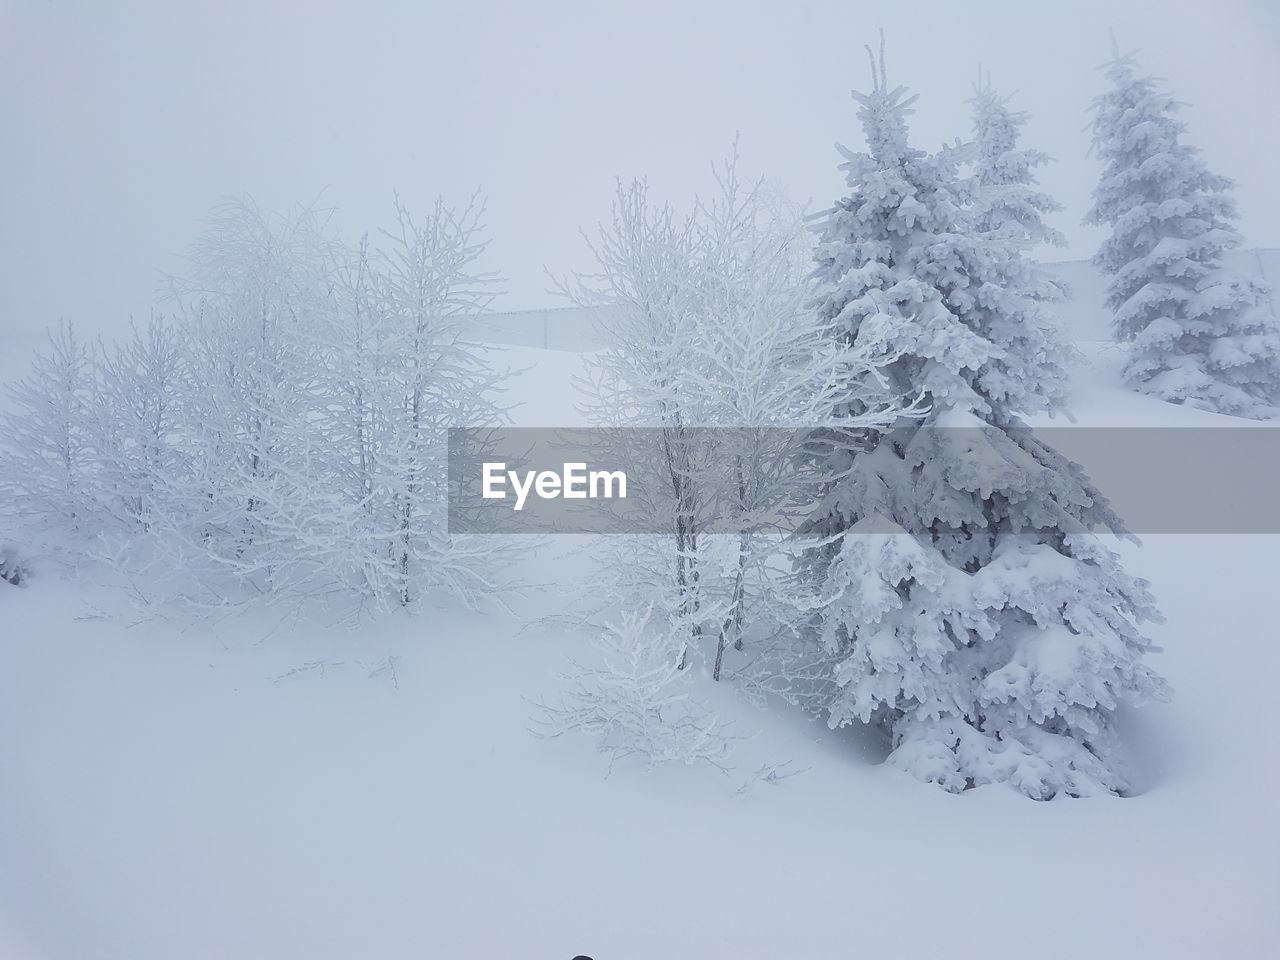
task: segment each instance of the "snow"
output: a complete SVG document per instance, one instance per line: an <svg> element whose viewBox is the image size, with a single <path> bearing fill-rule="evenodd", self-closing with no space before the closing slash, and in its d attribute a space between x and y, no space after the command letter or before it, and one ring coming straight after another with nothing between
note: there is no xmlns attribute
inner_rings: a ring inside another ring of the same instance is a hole
<svg viewBox="0 0 1280 960"><path fill-rule="evenodd" d="M1075 373L1072 398L1069 407L1074 424L1059 417L1040 416L1028 419L1033 426L1132 427L1207 427L1272 428L1280 426L1280 420L1264 421L1248 420L1172 404L1133 392L1122 384L1120 371L1124 360L1123 349L1110 341L1083 341L1076 344L1085 357L1085 362Z"/></svg>
<svg viewBox="0 0 1280 960"><path fill-rule="evenodd" d="M1273 641L1276 537L1160 535L1120 549L1129 572L1150 579L1168 622L1151 630L1164 652L1151 659L1175 689L1174 702L1123 716L1138 797L1034 803L999 785L950 796L879 763L885 746L857 728L833 732L777 705L766 715L701 677L698 690L743 734L731 776L696 767L653 770L620 762L610 777L590 738L535 739L529 732L533 701L555 698L568 657L585 657L591 637L546 618L562 611L563 587L590 580L591 569L575 537L551 538L522 561L531 588L510 613L428 609L413 617L390 615L354 630L262 609L213 624L100 618L114 598L87 579L64 579L45 568L22 590L0 583L5 659L0 686L0 956L34 960L421 957L777 958L820 956L1150 957L1258 956L1280 939L1280 837L1273 811L1280 780L1269 735L1280 648ZM1084 345L1093 362L1077 374L1074 412L1082 425L1227 425L1231 419L1166 404L1119 389L1107 352ZM579 424L570 384L582 355L510 346L494 361L523 369L511 391L520 425ZM787 762L803 774L733 794L763 764Z"/></svg>

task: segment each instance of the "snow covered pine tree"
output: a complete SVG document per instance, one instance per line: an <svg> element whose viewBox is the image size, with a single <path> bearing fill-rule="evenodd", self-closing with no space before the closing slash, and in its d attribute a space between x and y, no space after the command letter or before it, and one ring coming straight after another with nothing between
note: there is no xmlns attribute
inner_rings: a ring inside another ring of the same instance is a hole
<svg viewBox="0 0 1280 960"><path fill-rule="evenodd" d="M1222 272L1222 254L1242 241L1231 222L1235 216L1230 179L1210 173L1196 148L1179 141L1187 125L1176 116L1181 104L1157 89L1154 78L1136 76L1134 58L1117 54L1106 70L1112 88L1094 101L1093 144L1105 166L1086 223L1110 225L1112 232L1092 261L1112 278L1105 304L1114 311L1115 338L1129 347L1124 377L1138 390L1166 401L1257 420L1275 416L1280 402L1280 336L1266 306L1268 286L1262 281Z"/></svg>
<svg viewBox="0 0 1280 960"><path fill-rule="evenodd" d="M1061 233L1044 222L1043 216L1061 210L1061 205L1036 186L1034 170L1049 161L1042 151L1019 148L1019 134L1029 115L1010 110L1007 97L1001 98L986 81L980 79L971 98L974 138L969 148L973 169L969 185L972 220L970 229L988 237L994 248L1003 241L1020 251L1044 244L1058 246L1066 243ZM1060 410L1067 400L1068 382L1063 368L1083 360L1073 346L1058 337L1055 321L1042 305L1062 301L1068 292L1064 284L1049 277L1037 261L1009 250L992 265L1002 274L1003 285L1017 292L1003 307L1010 315L1004 346L1024 364L1038 364L1038 388L1043 395L1041 409Z"/></svg>
<svg viewBox="0 0 1280 960"><path fill-rule="evenodd" d="M1029 118L1027 113L1010 110L1009 97L1001 97L991 85L989 77L983 77L975 85L971 100L973 132L972 155L977 228L987 232L997 232L1034 244L1065 245L1065 239L1060 232L1043 222L1043 216L1062 210L1061 204L1036 187L1034 170L1050 160L1042 151L1019 147L1020 131Z"/></svg>
<svg viewBox="0 0 1280 960"><path fill-rule="evenodd" d="M1117 704L1167 696L1164 682L1141 661L1150 646L1139 624L1159 617L1145 583L1127 575L1096 533L1122 533L1121 523L1078 466L1035 438L1018 415L1059 408L1065 351L1041 308L1020 230L985 232L980 221L992 208L957 173L968 149L945 149L932 156L909 147L907 121L914 98L887 86L882 50L870 94L856 96L869 153L843 152L851 193L826 215L816 253L817 311L839 323L851 341L901 354L884 372L903 397L923 394L931 408L925 420L904 420L889 432L872 434L860 452L836 442L828 446L833 480L806 531L819 539L799 568L819 597L813 627L829 664L819 704L832 728L858 721L881 724L892 737L890 763L950 791L1004 781L1034 799L1128 789L1118 765L1112 713Z"/></svg>

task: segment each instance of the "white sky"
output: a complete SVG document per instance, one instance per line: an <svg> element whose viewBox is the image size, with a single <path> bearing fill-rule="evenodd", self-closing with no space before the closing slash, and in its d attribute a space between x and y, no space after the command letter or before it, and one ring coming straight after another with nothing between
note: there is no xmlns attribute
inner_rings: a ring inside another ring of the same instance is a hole
<svg viewBox="0 0 1280 960"><path fill-rule="evenodd" d="M833 141L861 146L849 90L868 84L865 44L887 31L890 79L920 93L913 139L926 149L968 132L967 98L979 63L1034 116L1025 140L1057 158L1042 181L1068 208L1056 221L1072 242L1052 260L1090 256L1101 234L1079 226L1098 167L1087 157L1086 107L1103 80L1095 66L1108 57L1108 28L1186 103L1192 137L1214 169L1237 179L1242 230L1249 245L1280 246L1280 194L1274 186L1280 147L1280 4L1267 0L1063 0L1059 2L863 2L859 0L551 3L121 2L0 2L0 328L30 328L67 316L90 328L118 328L129 314L146 315L159 268L174 269L207 210L224 194L250 193L266 207L324 196L352 235L387 221L393 187L413 206L440 194L462 200L478 185L489 195L490 264L509 279L499 310L556 304L543 275L587 266L578 230L606 217L615 176L647 175L658 195L684 206L740 130L746 171L770 175L794 197L825 206L843 191Z"/></svg>

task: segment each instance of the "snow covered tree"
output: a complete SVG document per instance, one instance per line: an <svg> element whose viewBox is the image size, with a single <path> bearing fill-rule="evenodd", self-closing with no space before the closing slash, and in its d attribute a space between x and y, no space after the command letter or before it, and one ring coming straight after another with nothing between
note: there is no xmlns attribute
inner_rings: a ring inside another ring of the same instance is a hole
<svg viewBox="0 0 1280 960"><path fill-rule="evenodd" d="M482 204L476 199L459 213L438 200L428 217L418 220L396 201L397 226L379 246L350 249L330 230L326 212L302 207L281 216L236 199L218 206L192 251L189 269L171 281L172 322L156 319L124 341L90 351L65 325L30 375L13 390L14 406L0 422L0 472L5 508L31 531L76 535L76 551L104 561L143 604L167 597L218 607L258 596L297 601L346 595L362 605L406 604L436 586L473 605L495 592L490 566L507 545L447 534L447 429L498 426L505 417L494 395L504 377L467 338L467 328L490 300L489 278L474 268L486 245L480 240Z"/></svg>
<svg viewBox="0 0 1280 960"><path fill-rule="evenodd" d="M1042 151L1019 147L1021 131L1029 118L1026 113L1012 110L1009 105L1010 97L1000 97L992 87L988 77L976 83L971 100L973 137L972 146L973 179L975 184L976 228L981 231L1000 233L1023 239L1033 244L1063 245L1065 240L1061 233L1046 224L1043 217L1062 209L1061 205L1036 187L1035 170L1050 161Z"/></svg>
<svg viewBox="0 0 1280 960"><path fill-rule="evenodd" d="M557 705L541 705L537 732L551 738L578 731L599 738L599 748L610 755L609 770L619 758L637 757L650 769L663 763L708 764L724 771L734 740L714 712L690 696L691 675L680 670L677 653L684 643L667 624L652 624L652 607L642 611L624 611L615 623L606 623L595 642L601 661L598 665L577 665L565 678L568 688Z"/></svg>
<svg viewBox="0 0 1280 960"><path fill-rule="evenodd" d="M447 436L450 427L492 427L507 422L506 411L496 400L505 374L489 363L482 346L468 339L467 328L492 300L495 277L477 268L488 242L482 239L483 204L477 195L464 208L454 209L438 198L427 217L418 220L396 199L396 229L382 232L382 247L362 245L337 284L337 319L329 323L322 350L325 435L338 455L343 495L354 525L347 543L370 595L409 604L421 585L442 585L467 602L475 603L493 586L484 569L495 553L495 545L471 538L451 538L447 531Z"/></svg>
<svg viewBox="0 0 1280 960"><path fill-rule="evenodd" d="M763 428L807 427L840 419L847 426L885 425L895 417L881 393L874 400L864 380L884 357L870 355L831 335L826 322L804 308L807 242L800 212L790 208L762 182L741 181L736 154L715 170L716 192L684 218L650 203L644 184L619 187L612 223L593 247L601 274L581 279L571 293L579 303L603 307L610 346L593 360L592 413L599 425L655 428L638 436L651 446L609 455L635 465L628 475L654 471L660 479L635 486L664 493L651 512L671 524L670 550L675 591L664 590L666 576L638 576L630 563L615 564L632 588L645 583L639 602L660 605L671 620L687 623L693 648L705 637L714 637L714 650L705 651L719 680L727 647L741 648L748 629L748 607L767 615L771 609L762 599L764 569L780 547L778 533L806 481L792 468L805 432ZM858 414L849 412L851 392L867 400ZM663 553L660 539L645 545ZM626 549L650 562L649 552ZM746 429L706 431L710 427Z"/></svg>
<svg viewBox="0 0 1280 960"><path fill-rule="evenodd" d="M187 480L175 442L182 426L180 405L186 373L177 333L163 318L153 315L143 330L134 326L128 339L100 349L95 402L88 418L97 454L99 484L102 488L104 500L122 527L147 526L176 486Z"/></svg>
<svg viewBox="0 0 1280 960"><path fill-rule="evenodd" d="M1043 410L1058 411L1066 401L1068 383L1063 369L1080 360L1078 352L1061 338L1049 306L1066 298L1066 286L1052 279L1028 253L1036 246L1065 244L1064 236L1044 222L1044 216L1061 209L1061 204L1036 187L1036 168L1049 162L1043 152L1019 146L1019 137L1029 115L1009 109L1009 97L998 96L988 79L975 84L973 98L973 140L968 152L974 168L968 185L972 231L989 236L996 245L1011 244L1022 251L1024 256L1001 256L988 265L988 279L1003 285L1009 294L1003 308L1007 319L993 339L1012 357L1018 357L1023 364L1039 364L1036 377L1043 393Z"/></svg>
<svg viewBox="0 0 1280 960"><path fill-rule="evenodd" d="M929 415L866 435L860 445L829 443L830 486L806 531L817 538L799 570L814 588L813 638L824 669L808 702L824 711L832 728L856 721L881 724L892 740L889 763L952 791L1003 780L1035 798L1127 789L1116 751L1112 713L1119 704L1164 696L1164 684L1142 661L1150 645L1139 625L1158 616L1144 583L1126 575L1097 534L1122 532L1121 522L1080 469L1037 439L1019 417L1060 405L1063 349L1051 326L1025 323L1029 292L1018 287L1026 239L981 229L982 208L969 204L954 148L927 155L909 144L907 120L914 98L887 83L882 49L869 95L856 95L868 152L843 151L850 193L825 215L817 255L815 309L851 341L897 355L884 374L901 397L924 396Z"/></svg>
<svg viewBox="0 0 1280 960"><path fill-rule="evenodd" d="M174 479L166 515L150 519L158 526L155 543L170 555L173 568L192 573L201 591L220 599L228 580L253 593L289 595L306 588L316 570L307 548L317 513L306 468L314 451L323 449L323 440L311 431L315 365L309 333L327 306L332 239L325 212L302 206L285 215L261 210L249 200L228 200L216 208L192 249L188 272L170 280L170 302L180 329L184 379L180 382L181 459L188 476Z"/></svg>
<svg viewBox="0 0 1280 960"><path fill-rule="evenodd" d="M706 498L693 469L694 461L706 459L706 450L699 447L696 426L707 425L697 404L702 394L689 390L700 316L699 238L695 216L679 217L669 205L658 207L650 203L647 184L637 180L626 186L618 182L610 221L590 248L599 272L561 283L562 292L579 305L602 308L609 346L594 359L584 383L591 418L599 428L653 427L653 434L601 433L612 462L630 464L632 470L648 466L668 479L662 484L637 484L640 489L663 490L669 483L669 494L644 505L650 514L671 525L671 540L650 540L648 544L667 554L672 576L640 577L656 592L630 598L631 602L664 603L668 615L686 625L691 634L677 657L683 667L689 644L697 644L702 634L699 536L706 512ZM631 578L634 567L619 556L620 564L606 564Z"/></svg>
<svg viewBox="0 0 1280 960"><path fill-rule="evenodd" d="M790 207L760 182L748 186L739 180L736 155L716 173L717 190L708 203L698 205L698 226L704 258L700 269L701 303L686 390L699 397L702 423L744 429L718 432L706 484L713 490L719 524L739 531L728 551L723 615L718 630L711 677L719 680L727 646L741 650L753 619L768 620L785 606L774 603L780 586L771 572L782 545L778 533L789 529L796 507L811 496L813 477L793 470L811 427L820 424L846 430L891 424L901 412L877 388L876 367L893 359L886 354L874 354L833 335L826 319L805 308L811 243L801 210ZM861 400L859 413L851 413L850 400Z"/></svg>
<svg viewBox="0 0 1280 960"><path fill-rule="evenodd" d="M385 233L382 247L350 249L336 239L322 212L304 207L284 215L262 211L245 200L220 205L193 251L190 270L172 281L176 326L157 324L104 354L99 377L104 408L93 418L101 485L119 519L145 528L146 536L117 538L104 552L111 566L137 584L139 568L151 571L146 580L195 603L218 605L261 594L291 601L346 595L363 606L410 602L422 590L438 585L473 604L493 586L485 567L495 551L484 543L446 535L445 438L449 426L492 425L502 419L492 393L501 376L462 335L466 326L489 299L470 267L481 252L477 204L458 215L440 202L421 223L397 203L397 230Z"/></svg>
<svg viewBox="0 0 1280 960"><path fill-rule="evenodd" d="M1229 179L1209 172L1197 149L1183 142L1186 125L1177 115L1181 105L1158 87L1155 78L1139 76L1134 58L1117 54L1106 70L1111 88L1093 102L1092 143L1104 166L1086 222L1112 228L1092 262L1111 278L1105 305L1114 311L1115 338L1129 347L1124 376L1137 390L1167 401L1231 415L1260 419L1275 416L1280 398L1280 337L1267 305L1268 286L1260 280L1228 273L1222 269L1223 252L1240 245Z"/></svg>
<svg viewBox="0 0 1280 960"><path fill-rule="evenodd" d="M96 401L96 352L77 335L73 324L64 322L48 334L48 352L37 353L30 374L9 388L9 405L0 418L0 495L14 518L33 532L68 533L79 539L96 537L104 523L96 475L97 459L91 423Z"/></svg>
<svg viewBox="0 0 1280 960"><path fill-rule="evenodd" d="M1002 281L1010 295L1003 309L1010 321L1000 342L1007 352L1027 362L1042 361L1038 378L1045 396L1045 409L1052 411L1065 403L1067 384L1064 368L1080 360L1078 352L1058 336L1057 323L1047 307L1064 299L1068 292L1063 284L1051 278L1028 252L1039 245L1061 245L1066 242L1061 233L1044 222L1044 217L1061 209L1061 205L1036 186L1035 170L1050 160L1042 151L1019 147L1020 135L1029 115L1009 109L1009 98L997 95L988 79L977 82L972 100L973 120L971 203L972 229L999 242L1009 242L1022 249L1024 256L1007 256L992 268L1005 272Z"/></svg>

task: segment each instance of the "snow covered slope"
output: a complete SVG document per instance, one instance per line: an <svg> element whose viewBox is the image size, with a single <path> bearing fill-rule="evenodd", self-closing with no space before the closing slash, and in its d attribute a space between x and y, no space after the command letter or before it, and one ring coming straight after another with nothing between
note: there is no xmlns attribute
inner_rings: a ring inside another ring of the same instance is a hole
<svg viewBox="0 0 1280 960"><path fill-rule="evenodd" d="M587 739L539 740L529 734L530 700L554 698L567 656L584 656L585 635L540 619L563 609L563 589L592 575L574 538L555 538L522 561L528 596L511 598L514 614L429 610L352 629L264 610L214 623L100 618L118 600L90 583L46 573L21 590L0 583L0 952L33 960L521 958L620 960L978 955L995 958L1261 956L1280 939L1275 798L1280 786L1270 735L1272 679L1280 673L1273 596L1277 537L1163 536L1123 550L1131 569L1151 579L1168 618L1155 662L1174 684L1176 701L1125 718L1141 796L1035 804L1000 786L951 796L878 764L884 745L854 730L832 732L782 708L765 716L702 677L695 687L746 733L732 776L692 768L644 773L622 764L610 775ZM582 357L534 348L509 349L521 424L578 423L568 383ZM1206 416L1122 392L1097 364L1080 381L1076 406L1083 422L1200 424ZM760 765L786 761L806 773L734 795Z"/></svg>

